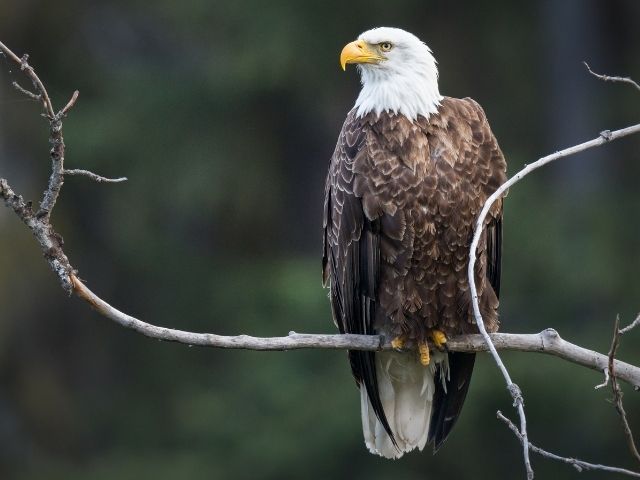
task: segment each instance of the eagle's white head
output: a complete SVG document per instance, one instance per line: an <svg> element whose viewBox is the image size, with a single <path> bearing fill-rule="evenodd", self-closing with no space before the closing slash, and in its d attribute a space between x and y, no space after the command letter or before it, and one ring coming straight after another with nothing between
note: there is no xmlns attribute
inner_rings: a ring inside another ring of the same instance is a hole
<svg viewBox="0 0 640 480"><path fill-rule="evenodd" d="M402 114L414 121L420 114L427 118L436 111L442 99L438 87L438 72L435 60L428 46L411 33L398 28L380 27L362 33L357 40L346 45L341 53L340 60L343 69L350 63L358 64L363 87L356 102L357 114L360 117L370 112L378 114L385 111Z"/></svg>

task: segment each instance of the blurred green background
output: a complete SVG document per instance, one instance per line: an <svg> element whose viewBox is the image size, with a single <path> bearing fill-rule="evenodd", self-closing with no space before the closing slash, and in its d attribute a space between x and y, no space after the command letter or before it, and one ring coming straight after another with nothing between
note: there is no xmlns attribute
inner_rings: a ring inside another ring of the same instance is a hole
<svg viewBox="0 0 640 480"><path fill-rule="evenodd" d="M371 26L401 26L430 44L440 64L441 92L451 96L471 96L483 104L513 172L540 156L640 120L640 94L627 86L606 84L588 75L581 62L586 59L596 71L640 77L640 4L637 0L489 1L237 1L3 0L0 4L0 39L19 54L27 53L60 108L77 88L81 97L65 124L68 168L86 168L108 176L129 176L127 184L98 185L83 178L68 178L52 220L66 241L66 252L90 288L122 310L162 326L226 334L283 335L289 332L333 332L327 298L320 281L321 217L324 176L342 122L358 92L356 70L341 71L337 59L342 46ZM150 340L100 318L77 299L66 298L28 231L7 208L1 207L0 220L0 479L336 478L523 478L520 448L509 430L494 418L497 408L514 417L506 390L493 362L480 355L463 415L444 448L435 457L428 451L391 462L367 454L362 440L358 397L344 352L306 351L264 353L191 348ZM552 325L568 340L606 353L617 312L627 324L640 309L639 137L626 139L545 168L512 189L505 206L502 330L534 333ZM531 440L560 454L633 468L608 390L593 391L602 376L551 357L504 353L512 374L525 392ZM28 199L38 200L49 175L47 128L37 105L16 93L10 82L28 83L15 66L0 57L0 174ZM538 478L601 478L533 457ZM639 330L624 337L620 357L640 364ZM625 386L630 421L640 435L640 396Z"/></svg>

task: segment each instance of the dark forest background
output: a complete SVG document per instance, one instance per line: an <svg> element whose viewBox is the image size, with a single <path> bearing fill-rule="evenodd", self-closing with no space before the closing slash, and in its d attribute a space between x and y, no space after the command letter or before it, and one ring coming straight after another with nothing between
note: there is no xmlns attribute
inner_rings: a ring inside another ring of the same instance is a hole
<svg viewBox="0 0 640 480"><path fill-rule="evenodd" d="M99 185L84 178L68 178L53 217L74 266L95 292L125 311L161 326L226 334L283 335L289 332L334 332L320 274L323 179L343 120L359 89L355 68L342 73L337 60L342 46L373 25L399 26L415 33L431 46L440 65L441 90L445 95L474 98L483 105L513 172L540 156L640 120L640 94L627 86L602 83L588 74L581 62L586 59L596 71L640 77L640 4L637 0L479 1L237 1L3 0L0 4L0 39L19 54L27 53L60 108L77 88L81 97L65 124L68 168L87 168L108 176L129 176L127 184ZM523 478L520 445L495 415L497 408L514 416L503 381L489 357L480 356L463 415L444 448L435 457L428 451L391 462L367 454L362 439L358 397L344 352L306 351L265 353L191 348L149 340L103 320L78 300L66 298L28 231L7 208L0 208L0 477L9 479L342 478ZM502 330L534 333L552 325L571 341L606 353L616 313L627 324L640 309L639 138L630 138L549 166L511 190L505 206ZM603 376L549 356L504 353L504 358L525 393L531 440L562 455L633 468L608 390L593 391ZM11 81L29 85L16 67L0 57L0 174L29 199L38 200L49 174L47 127L38 106L14 91ZM533 457L538 478L585 478L569 467ZM624 337L620 358L640 364L640 331ZM632 425L640 435L640 395L629 390L625 399Z"/></svg>

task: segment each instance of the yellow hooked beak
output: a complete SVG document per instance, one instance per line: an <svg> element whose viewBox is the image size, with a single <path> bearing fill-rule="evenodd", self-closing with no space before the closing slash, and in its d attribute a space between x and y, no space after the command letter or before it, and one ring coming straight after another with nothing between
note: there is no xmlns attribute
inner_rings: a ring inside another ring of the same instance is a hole
<svg viewBox="0 0 640 480"><path fill-rule="evenodd" d="M356 40L346 45L343 49L340 56L340 63L343 70L346 70L346 65L353 63L363 63L376 64L385 59L377 53L371 50L367 44L362 40Z"/></svg>

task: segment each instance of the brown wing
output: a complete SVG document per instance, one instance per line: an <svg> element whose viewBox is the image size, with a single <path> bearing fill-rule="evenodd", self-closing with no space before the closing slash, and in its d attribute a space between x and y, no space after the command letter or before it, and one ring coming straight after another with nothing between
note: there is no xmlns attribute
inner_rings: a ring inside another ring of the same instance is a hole
<svg viewBox="0 0 640 480"><path fill-rule="evenodd" d="M365 155L364 146L366 135L359 120L350 112L341 131L331 162L325 188L324 220L323 277L325 285L329 284L333 318L341 333L366 334L375 334L374 323L376 312L376 292L379 279L380 259L380 220L370 221L364 214L361 198L356 197L353 191L354 165L359 155ZM385 415L379 395L374 352L358 351L348 351L353 374L360 388L365 387L374 411L395 445L395 440Z"/></svg>
<svg viewBox="0 0 640 480"><path fill-rule="evenodd" d="M465 108L460 110L457 121L468 122L471 127L471 137L461 145L466 145L465 151L459 152L458 159L466 159L470 162L463 171L470 172L476 169L489 168L488 177L479 197L472 199L473 218L477 217L485 201L506 179L506 165L503 155L491 130L482 108L473 100L465 98ZM469 387L475 361L475 354L449 352L449 377L445 388L437 381L433 402L433 409L428 438L429 443L433 442L434 451L438 450L454 426L463 406ZM496 297L499 297L500 285L502 238L502 201L499 201L496 207L491 210L486 228L486 245L479 261L481 271L485 271L486 278ZM456 129L455 122L451 127L452 135L460 134L466 129ZM493 321L497 330L497 319ZM469 229L472 235L473 223Z"/></svg>

